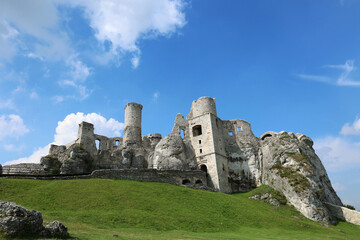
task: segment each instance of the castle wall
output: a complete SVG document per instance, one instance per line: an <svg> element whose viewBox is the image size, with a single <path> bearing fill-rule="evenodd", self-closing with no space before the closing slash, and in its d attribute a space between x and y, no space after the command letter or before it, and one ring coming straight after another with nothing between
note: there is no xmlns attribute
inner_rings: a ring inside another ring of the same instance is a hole
<svg viewBox="0 0 360 240"><path fill-rule="evenodd" d="M142 105L137 103L128 103L125 107L125 111L124 132L124 144L140 144L141 142L141 123Z"/></svg>

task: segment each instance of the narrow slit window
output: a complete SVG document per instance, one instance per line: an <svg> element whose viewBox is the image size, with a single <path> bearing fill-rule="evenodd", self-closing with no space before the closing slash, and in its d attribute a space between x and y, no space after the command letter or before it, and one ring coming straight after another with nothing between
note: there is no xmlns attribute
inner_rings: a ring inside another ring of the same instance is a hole
<svg viewBox="0 0 360 240"><path fill-rule="evenodd" d="M199 142L200 145L202 143L200 139Z"/></svg>
<svg viewBox="0 0 360 240"><path fill-rule="evenodd" d="M200 149L200 153L202 153L202 149Z"/></svg>

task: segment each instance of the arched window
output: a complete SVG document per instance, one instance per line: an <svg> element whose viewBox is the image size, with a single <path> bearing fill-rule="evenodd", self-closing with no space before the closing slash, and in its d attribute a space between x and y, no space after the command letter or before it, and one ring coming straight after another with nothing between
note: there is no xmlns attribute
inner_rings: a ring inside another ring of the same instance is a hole
<svg viewBox="0 0 360 240"><path fill-rule="evenodd" d="M206 173L207 173L207 166L203 164L201 165L200 166L200 170Z"/></svg>
<svg viewBox="0 0 360 240"><path fill-rule="evenodd" d="M183 185L187 185L191 183L190 180L186 179L185 178L182 182Z"/></svg>
<svg viewBox="0 0 360 240"><path fill-rule="evenodd" d="M201 125L197 125L192 128L193 130L193 134L194 138L196 136L202 135L202 129Z"/></svg>

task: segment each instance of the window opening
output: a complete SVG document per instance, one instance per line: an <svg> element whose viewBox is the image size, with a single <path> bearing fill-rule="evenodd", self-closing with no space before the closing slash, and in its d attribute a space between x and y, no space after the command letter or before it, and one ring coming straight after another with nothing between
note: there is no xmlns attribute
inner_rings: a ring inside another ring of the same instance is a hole
<svg viewBox="0 0 360 240"><path fill-rule="evenodd" d="M116 146L119 146L119 140L116 140L115 143Z"/></svg>
<svg viewBox="0 0 360 240"><path fill-rule="evenodd" d="M184 129L180 129L180 135L183 140L185 136L185 133Z"/></svg>
<svg viewBox="0 0 360 240"><path fill-rule="evenodd" d="M200 153L202 153L202 149L200 149Z"/></svg>
<svg viewBox="0 0 360 240"><path fill-rule="evenodd" d="M233 136L233 132L231 130L229 133L230 136Z"/></svg>
<svg viewBox="0 0 360 240"><path fill-rule="evenodd" d="M199 144L201 144L201 140L199 140Z"/></svg>
<svg viewBox="0 0 360 240"><path fill-rule="evenodd" d="M100 140L96 139L98 140L95 140L96 149L99 150L100 150Z"/></svg>
<svg viewBox="0 0 360 240"><path fill-rule="evenodd" d="M238 130L241 131L242 131L242 127L238 127Z"/></svg>
<svg viewBox="0 0 360 240"><path fill-rule="evenodd" d="M200 170L206 173L207 173L207 166L203 164L204 165L200 165Z"/></svg>
<svg viewBox="0 0 360 240"><path fill-rule="evenodd" d="M182 182L183 185L187 185L191 183L190 180L186 179L185 178Z"/></svg>
<svg viewBox="0 0 360 240"><path fill-rule="evenodd" d="M203 185L202 181L200 180L196 180L195 184L202 185Z"/></svg>
<svg viewBox="0 0 360 240"><path fill-rule="evenodd" d="M201 125L197 125L193 127L193 134L194 138L196 136L202 135L202 129Z"/></svg>

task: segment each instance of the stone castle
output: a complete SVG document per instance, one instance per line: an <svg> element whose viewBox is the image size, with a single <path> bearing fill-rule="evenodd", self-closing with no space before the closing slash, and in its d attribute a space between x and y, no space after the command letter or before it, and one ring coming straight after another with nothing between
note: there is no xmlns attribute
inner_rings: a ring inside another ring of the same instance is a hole
<svg viewBox="0 0 360 240"><path fill-rule="evenodd" d="M314 142L306 135L283 132L267 132L258 138L252 132L250 123L242 119L226 120L221 120L217 115L215 99L210 97L202 97L192 103L190 113L185 117L181 114L177 114L171 134L163 138L160 134L150 134L142 137L141 125L142 105L135 103L128 103L125 107L124 133L123 138L119 137L110 138L96 134L93 124L85 122L79 123L78 138L72 142L62 146L52 145L48 155L41 158L40 164L24 164L4 166L2 171L4 175L18 174L78 176L85 176L91 173L91 177L97 177L165 182L202 188L227 193L241 192L248 191L263 184L269 185L283 194L289 203L302 213L306 217L315 221L334 222L338 218L360 224L360 213L345 208L333 188L328 177L325 169L312 147Z"/></svg>

